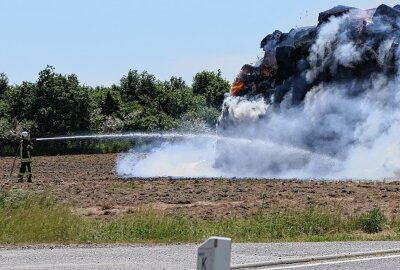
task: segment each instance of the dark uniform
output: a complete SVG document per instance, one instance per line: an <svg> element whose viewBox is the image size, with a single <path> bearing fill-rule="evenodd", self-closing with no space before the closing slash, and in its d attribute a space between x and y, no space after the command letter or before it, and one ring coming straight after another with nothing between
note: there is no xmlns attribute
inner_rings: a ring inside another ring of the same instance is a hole
<svg viewBox="0 0 400 270"><path fill-rule="evenodd" d="M18 182L22 182L24 174L25 175L27 175L28 180L26 181L31 182L32 182L31 161L31 151L33 147L32 143L28 140L26 139L22 139L20 145L20 151L21 165L18 176Z"/></svg>

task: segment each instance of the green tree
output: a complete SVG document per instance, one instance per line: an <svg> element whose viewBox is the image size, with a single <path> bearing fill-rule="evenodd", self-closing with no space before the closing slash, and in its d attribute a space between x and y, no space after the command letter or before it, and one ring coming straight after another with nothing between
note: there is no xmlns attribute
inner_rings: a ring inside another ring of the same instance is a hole
<svg viewBox="0 0 400 270"><path fill-rule="evenodd" d="M216 73L212 71L203 71L196 74L193 80L192 86L194 94L204 96L208 105L216 108L220 108L222 104L224 97L225 93L229 92L230 86L228 81L224 80L221 76L221 72L220 70Z"/></svg>
<svg viewBox="0 0 400 270"><path fill-rule="evenodd" d="M32 111L33 103L35 99L36 84L28 82L23 82L21 85L13 87L6 92L4 96L4 99L8 105L8 116L9 120L14 119L20 121L26 119L33 120Z"/></svg>
<svg viewBox="0 0 400 270"><path fill-rule="evenodd" d="M8 83L9 83L8 77L4 73L0 73L0 100L4 94L9 87Z"/></svg>
<svg viewBox="0 0 400 270"><path fill-rule="evenodd" d="M25 123L24 127L29 125L37 135L51 135L90 131L135 130L152 131L194 126L214 126L218 116L225 92L229 92L229 83L221 77L221 72L204 71L196 74L194 78L192 87L188 87L185 81L179 77L171 77L168 81L161 82L152 75L144 71L140 73L136 70L130 70L120 81L120 85L114 85L110 87L92 87L81 86L77 76L73 74L67 76L56 73L54 67L48 65L45 69L41 70L35 83L27 82L12 87L8 86L8 79L4 73L0 74L0 84L2 97L0 101L0 118L4 130L9 126L18 127L11 123Z"/></svg>
<svg viewBox="0 0 400 270"><path fill-rule="evenodd" d="M120 90L121 96L124 102L138 101L142 104L146 104L150 100L155 98L157 93L157 82L155 77L145 71L139 74L137 70L130 70L127 75L122 77L120 81Z"/></svg>
<svg viewBox="0 0 400 270"><path fill-rule="evenodd" d="M5 97L6 91L10 88L8 84L8 80L7 76L3 73L0 73L0 120L2 119L5 121L4 119L7 118L9 109L9 103L3 99L5 99Z"/></svg>
<svg viewBox="0 0 400 270"><path fill-rule="evenodd" d="M127 75L122 77L120 81L120 90L121 96L124 102L129 102L135 100L138 94L140 85L140 76L137 70L129 70L128 74Z"/></svg>
<svg viewBox="0 0 400 270"><path fill-rule="evenodd" d="M205 97L200 95L198 95L193 98L193 104L191 108L187 113L185 117L188 119L204 121L208 126L213 127L214 127L220 114L220 109L211 106L207 106L207 102Z"/></svg>
<svg viewBox="0 0 400 270"><path fill-rule="evenodd" d="M172 84L169 82L167 87L153 76L145 71L139 74L136 70L130 70L127 75L122 77L120 81L120 91L123 103L122 108L123 119L125 123L124 128L128 128L140 130L159 130L171 126L173 121L171 116L167 114L163 111L163 105L165 102L167 91L172 90ZM174 86L182 84L183 80L178 79L173 81Z"/></svg>
<svg viewBox="0 0 400 270"><path fill-rule="evenodd" d="M185 88L177 89L173 91L166 91L160 101L161 110L172 117L176 119L180 118L184 114L193 106L193 91L189 88Z"/></svg>
<svg viewBox="0 0 400 270"><path fill-rule="evenodd" d="M159 93L159 90L157 81L154 75L150 74L145 71L140 74L140 85L138 93L138 98L140 103L142 104L146 104L151 103L151 100L156 98Z"/></svg>
<svg viewBox="0 0 400 270"><path fill-rule="evenodd" d="M91 110L89 94L89 88L80 86L77 76L73 74L68 76L64 76L60 74L56 74L53 67L47 66L45 70L40 71L37 85L34 89L34 94L32 98L32 106L30 109L31 112L27 119L36 120L37 128L40 134L64 134L72 132L87 130L90 125L90 112Z"/></svg>
<svg viewBox="0 0 400 270"><path fill-rule="evenodd" d="M165 89L171 91L173 91L181 89L187 88L186 82L180 77L178 77L172 76L169 81L165 81L164 84Z"/></svg>
<svg viewBox="0 0 400 270"><path fill-rule="evenodd" d="M114 95L116 94L112 94L110 90L108 90L103 101L102 100L101 106L102 114L108 116L110 116L114 114L118 114L120 110L120 103L119 99Z"/></svg>

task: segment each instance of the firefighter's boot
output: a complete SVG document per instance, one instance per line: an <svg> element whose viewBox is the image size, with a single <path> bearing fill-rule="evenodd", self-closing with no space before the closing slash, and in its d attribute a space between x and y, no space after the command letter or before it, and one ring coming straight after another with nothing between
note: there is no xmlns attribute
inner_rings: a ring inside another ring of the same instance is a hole
<svg viewBox="0 0 400 270"><path fill-rule="evenodd" d="M29 175L27 181L28 183L32 183L32 175Z"/></svg>
<svg viewBox="0 0 400 270"><path fill-rule="evenodd" d="M23 182L23 176L18 176L17 181L18 182Z"/></svg>

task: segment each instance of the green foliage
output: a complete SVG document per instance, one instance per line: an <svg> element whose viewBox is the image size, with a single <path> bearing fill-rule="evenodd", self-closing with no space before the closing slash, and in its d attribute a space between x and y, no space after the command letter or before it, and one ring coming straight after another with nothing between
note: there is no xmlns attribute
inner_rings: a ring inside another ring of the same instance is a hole
<svg viewBox="0 0 400 270"><path fill-rule="evenodd" d="M317 208L312 207L296 211L287 209L283 211L277 211L272 213L266 214L261 211L252 218L235 222L231 225L227 224L227 234L233 235L246 241L294 241L318 236L337 235L349 233L356 229L353 219L343 219L338 212L332 212L322 208Z"/></svg>
<svg viewBox="0 0 400 270"><path fill-rule="evenodd" d="M205 122L211 126L215 126L216 122L217 119L220 113L220 110L214 107L207 106L206 98L203 96L199 95L195 97L194 98L193 109L189 111L189 118L195 118L204 120Z"/></svg>
<svg viewBox="0 0 400 270"><path fill-rule="evenodd" d="M5 119L9 113L9 106L7 105L9 105L6 101L5 102L1 96L0 98L0 119Z"/></svg>
<svg viewBox="0 0 400 270"><path fill-rule="evenodd" d="M375 208L361 215L358 220L359 225L364 232L369 233L377 233L381 231L382 231L383 226L386 221L386 219L382 211L378 208Z"/></svg>
<svg viewBox="0 0 400 270"><path fill-rule="evenodd" d="M0 208L8 210L25 209L29 209L34 207L45 208L51 207L56 204L56 200L51 196L47 194L41 193L36 193L31 191L27 191L21 190L15 189L17 190L4 191L0 193Z"/></svg>
<svg viewBox="0 0 400 270"><path fill-rule="evenodd" d="M64 154L92 154L115 153L127 151L133 147L133 143L128 141L110 140L86 140L82 141L78 140L73 140L69 141L50 141L45 143L37 143L34 147L35 155L58 155L61 148Z"/></svg>
<svg viewBox="0 0 400 270"><path fill-rule="evenodd" d="M137 70L129 70L128 74L127 75L122 77L120 81L120 89L121 95L125 103L126 102L132 101L137 98L140 86L140 75L139 75Z"/></svg>
<svg viewBox="0 0 400 270"><path fill-rule="evenodd" d="M137 100L141 102L142 104L148 102L148 100L156 97L156 80L153 75L149 74L145 71L139 74L137 70L130 70L127 75L122 77L120 81L120 89L121 95L124 101L124 102L128 102Z"/></svg>
<svg viewBox="0 0 400 270"><path fill-rule="evenodd" d="M184 88L169 90L165 91L161 97L159 103L160 101L160 109L167 114L174 118L178 118L188 111L193 107L194 103L194 98L192 90L186 87Z"/></svg>
<svg viewBox="0 0 400 270"><path fill-rule="evenodd" d="M134 214L133 214L126 218L115 220L104 226L102 232L98 237L106 241L117 242L124 242L128 241L139 242L189 242L202 236L202 228L196 226L198 222L180 216L172 217L168 217L160 214L150 209L144 209Z"/></svg>
<svg viewBox="0 0 400 270"><path fill-rule="evenodd" d="M193 87L193 92L197 95L203 95L206 99L207 104L214 107L219 108L221 107L224 96L225 93L229 92L230 86L228 81L224 80L221 76L221 72L219 69L217 73L210 71L203 71L196 74L193 80L192 89Z"/></svg>
<svg viewBox="0 0 400 270"><path fill-rule="evenodd" d="M26 82L10 87L6 75L0 72L0 89L7 89L0 92L0 143L5 146L0 151L0 155L9 154L22 129L29 129L35 137L58 135L69 135L86 133L136 131L190 130L196 131L214 128L219 115L224 93L229 91L229 83L221 78L221 72L204 71L195 75L192 87L188 87L185 81L179 77L172 77L167 81L158 81L155 76L144 71L140 73L136 70L131 70L121 78L120 85L90 87L81 85L76 74L64 75L56 73L54 67L48 66L39 72L37 82ZM70 150L61 148L59 154Z"/></svg>
<svg viewBox="0 0 400 270"><path fill-rule="evenodd" d="M55 73L53 67L48 66L47 68L39 73L39 78L36 84L32 83L24 82L19 86L14 87L6 93L5 98L9 105L10 118L14 118L19 121L26 120L36 123L32 127L34 133L43 135L60 134L64 134L77 131L87 130L90 124L89 116L91 110L88 90L80 86L76 75L63 76Z"/></svg>
<svg viewBox="0 0 400 270"><path fill-rule="evenodd" d="M4 73L0 73L0 100L4 94L9 88L8 82L9 82L8 78Z"/></svg>
<svg viewBox="0 0 400 270"><path fill-rule="evenodd" d="M183 89L187 88L186 82L180 77L178 77L172 76L169 81L164 82L166 89L166 90L173 91L181 89Z"/></svg>
<svg viewBox="0 0 400 270"><path fill-rule="evenodd" d="M23 82L20 86L13 87L10 91L7 91L4 97L5 100L8 104L9 115L9 119L14 118L18 120L27 119L25 120L30 120L33 118L31 109L33 109L33 103L35 99L35 92L36 84L27 82Z"/></svg>
<svg viewBox="0 0 400 270"><path fill-rule="evenodd" d="M16 146L19 144L20 134L23 130L30 130L35 125L32 121L28 121L24 120L18 121L15 118L10 120L6 118L0 118L0 155L14 155Z"/></svg>
<svg viewBox="0 0 400 270"><path fill-rule="evenodd" d="M102 112L103 115L110 116L114 114L119 114L120 110L120 101L116 93L113 93L113 95L109 89L104 99L101 104L101 108Z"/></svg>
<svg viewBox="0 0 400 270"><path fill-rule="evenodd" d="M68 207L57 204L52 197L46 194L19 190L0 193L0 243L5 244L30 243L53 243L84 242L89 229L84 221L77 216L72 214Z"/></svg>
<svg viewBox="0 0 400 270"><path fill-rule="evenodd" d="M41 134L62 134L80 131L89 129L90 121L89 115L91 110L89 98L89 93L87 89L80 86L76 75L63 76L63 75L54 73L54 67L49 66L39 73L39 78L34 93L33 105L30 109L30 114L28 119L37 121L37 131Z"/></svg>
<svg viewBox="0 0 400 270"><path fill-rule="evenodd" d="M169 216L152 209L140 209L130 214L109 220L90 220L73 213L70 208L60 204L49 194L20 190L14 190L0 193L0 244L55 243L112 243L131 242L135 243L152 242L176 243L201 241L212 235L221 235L232 238L236 242L304 241L366 240L399 239L398 235L363 235L358 232L359 228L356 221L364 216L346 218L335 212L322 208L309 208L301 210L289 210L264 213L260 210L258 214L245 218L232 218L212 221L192 219L184 216L180 211ZM392 221L391 226L399 226L398 222ZM378 211L374 209L368 213Z"/></svg>

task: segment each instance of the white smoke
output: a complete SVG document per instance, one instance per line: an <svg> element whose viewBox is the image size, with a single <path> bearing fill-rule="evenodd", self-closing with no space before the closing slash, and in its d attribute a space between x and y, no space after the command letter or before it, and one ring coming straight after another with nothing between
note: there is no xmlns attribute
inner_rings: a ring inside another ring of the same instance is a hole
<svg viewBox="0 0 400 270"><path fill-rule="evenodd" d="M232 132L244 137L255 137L274 142L282 150L279 154L273 151L259 148L252 150L249 165L245 162L236 166L242 173L247 168L253 171L260 171L262 176L277 177L320 177L335 179L345 178L380 179L400 176L400 109L399 105L400 97L398 76L388 77L382 73L372 73L369 78L357 79L328 83L320 83L308 92L301 106L291 106L291 95L286 95L278 111L268 110L262 122L251 126L239 126ZM355 44L350 33L360 18L371 23L371 13L357 10L338 18L331 18L330 22L320 27L318 36L310 51L309 60L311 67L305 74L308 81L313 82L327 65L333 75L338 65L350 66L359 63L367 48L361 44ZM390 55L390 50L394 42L393 37L396 33L392 30L381 42L377 51L379 62L383 64ZM305 149L314 153L303 155L296 152L285 153L284 148ZM380 31L389 28L376 22L374 27ZM243 156L246 150L236 148L234 155ZM322 162L324 154L329 157ZM272 161L276 166L271 166Z"/></svg>
<svg viewBox="0 0 400 270"><path fill-rule="evenodd" d="M260 116L265 115L270 104L266 104L262 97L256 97L250 100L243 97L227 97L224 104L228 105L228 109L231 119L239 121L253 121L259 119Z"/></svg>
<svg viewBox="0 0 400 270"><path fill-rule="evenodd" d="M137 152L132 152L120 155L119 159L115 168L117 173L122 176L129 177L162 177L166 176L181 177L213 177L217 176L224 177L232 176L213 168L215 140L209 139L201 139L187 138L187 140L182 142L165 143L158 147L153 148L150 152L148 152L143 155Z"/></svg>
<svg viewBox="0 0 400 270"><path fill-rule="evenodd" d="M390 49L392 46L395 40L389 39L384 41L380 44L378 51L378 57L379 61L381 64L385 63L385 62L390 56Z"/></svg>
<svg viewBox="0 0 400 270"><path fill-rule="evenodd" d="M332 53L333 49L332 48L335 41L340 33L340 30L348 17L348 15L344 15L343 17L335 17L330 19L330 22L322 26L319 31L318 37L315 42L311 49L309 58L309 62L312 68L307 71L306 75L307 81L311 82L316 79L317 75L322 71L321 69L329 60L328 55Z"/></svg>
<svg viewBox="0 0 400 270"><path fill-rule="evenodd" d="M270 105L271 101L258 97L247 99L243 97L229 97L225 100L224 109L231 125L227 134L236 138L194 142L168 144L151 152L143 159L137 159L133 154L122 156L117 164L117 173L127 176L174 176L197 177L208 176L263 177L349 179L379 179L400 177L400 75L388 76L384 73L374 72L367 77L333 81L329 83L319 83L308 92L301 105L292 106L290 93L286 95L278 107ZM368 23L372 22L370 12L355 10L341 17L333 18L319 28L318 36L310 51L308 61L311 67L303 74L308 82L313 82L326 67L334 74L339 66L351 66L361 62L363 54L369 49L361 43L356 43L351 37L351 31L359 27L360 18ZM381 31L386 33L376 52L378 60L382 65L392 52L396 54L396 66L400 57L399 51L390 52L398 34L381 20L376 19L370 31Z"/></svg>
<svg viewBox="0 0 400 270"><path fill-rule="evenodd" d="M334 56L337 60L338 58L338 63L343 65L346 66L359 62L361 59L362 52L359 51L356 47L354 43L355 42L350 42L346 44L342 44L337 47L334 52Z"/></svg>

